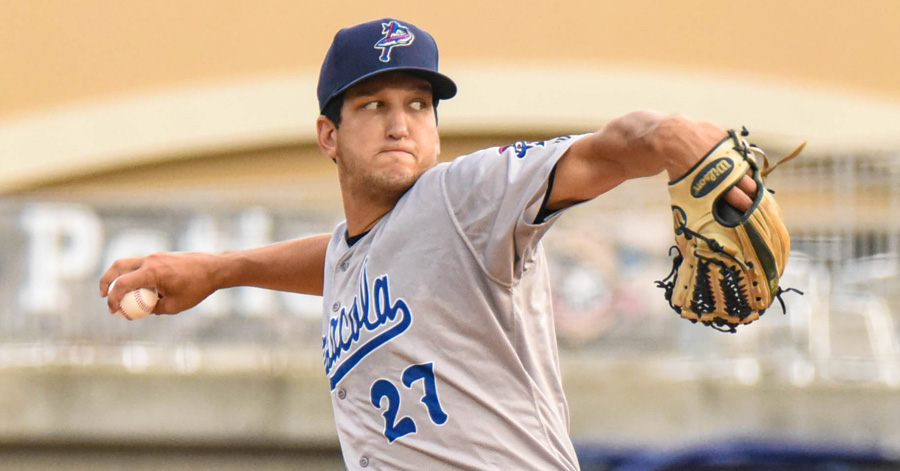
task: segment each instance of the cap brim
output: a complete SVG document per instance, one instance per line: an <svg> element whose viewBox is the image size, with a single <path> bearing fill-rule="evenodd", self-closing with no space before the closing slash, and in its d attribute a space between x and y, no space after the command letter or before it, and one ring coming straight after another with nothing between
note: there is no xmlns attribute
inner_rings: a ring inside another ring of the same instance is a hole
<svg viewBox="0 0 900 471"><path fill-rule="evenodd" d="M390 72L406 72L420 77L427 80L431 83L434 96L438 99L448 99L454 97L457 92L457 87L454 81L447 76L429 69L410 67L398 67L378 70L362 76L333 92L323 106L320 112L324 111L324 109L333 98L343 93L353 86L361 82L378 75Z"/></svg>

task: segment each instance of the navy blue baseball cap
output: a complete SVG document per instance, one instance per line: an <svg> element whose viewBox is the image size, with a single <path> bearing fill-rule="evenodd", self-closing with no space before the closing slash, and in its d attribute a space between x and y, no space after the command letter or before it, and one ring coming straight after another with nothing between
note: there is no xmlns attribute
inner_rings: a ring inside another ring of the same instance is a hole
<svg viewBox="0 0 900 471"><path fill-rule="evenodd" d="M422 77L431 83L434 96L439 99L453 98L457 91L456 84L448 77L438 72L438 46L430 34L410 23L390 18L384 18L341 29L335 36L322 64L317 89L319 106L321 113L331 99L363 80L382 73L393 71L404 71Z"/></svg>

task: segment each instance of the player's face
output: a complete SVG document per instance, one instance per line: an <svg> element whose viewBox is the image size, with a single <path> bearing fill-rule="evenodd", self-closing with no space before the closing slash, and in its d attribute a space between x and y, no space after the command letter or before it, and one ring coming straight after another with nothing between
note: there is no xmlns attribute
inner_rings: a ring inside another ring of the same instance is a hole
<svg viewBox="0 0 900 471"><path fill-rule="evenodd" d="M387 73L375 77L353 87L346 92L339 127L333 130L334 147L332 151L325 150L337 162L342 185L347 185L375 197L399 198L426 170L435 165L439 152L439 140L431 86L427 80L403 73Z"/></svg>

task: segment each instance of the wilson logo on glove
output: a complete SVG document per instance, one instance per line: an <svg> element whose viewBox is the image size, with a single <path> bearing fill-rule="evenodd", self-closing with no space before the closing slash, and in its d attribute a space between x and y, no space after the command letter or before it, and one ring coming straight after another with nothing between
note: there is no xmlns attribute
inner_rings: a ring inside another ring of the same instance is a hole
<svg viewBox="0 0 900 471"><path fill-rule="evenodd" d="M742 139L748 134L745 128L739 137L734 130L685 175L668 184L672 205L675 241L672 271L665 279L657 282L657 286L665 290L665 298L680 317L727 332L735 332L737 326L755 321L778 299L784 309L781 294L795 289L783 289L779 285L790 251L790 238L773 195L764 185L764 178L775 166L796 156L803 146L770 168L763 151ZM758 189L751 208L744 213L726 203L721 197L745 175L750 175L754 180ZM762 160L761 170L757 158Z"/></svg>
<svg viewBox="0 0 900 471"><path fill-rule="evenodd" d="M713 190L724 179L730 174L734 167L729 159L721 158L710 163L701 170L692 183L691 195L697 198L704 196Z"/></svg>

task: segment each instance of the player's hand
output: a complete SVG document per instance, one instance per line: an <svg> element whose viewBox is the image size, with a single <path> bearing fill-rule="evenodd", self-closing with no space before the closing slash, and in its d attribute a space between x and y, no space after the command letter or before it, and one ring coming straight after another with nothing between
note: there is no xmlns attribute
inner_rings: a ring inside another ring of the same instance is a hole
<svg viewBox="0 0 900 471"><path fill-rule="evenodd" d="M110 313L118 312L119 302L126 293L142 287L156 289L160 299L153 311L156 314L176 314L195 306L219 288L214 276L221 258L213 254L195 253L158 253L146 257L126 258L115 261L102 276L99 283L100 297L106 297ZM111 292L108 286L118 278Z"/></svg>
<svg viewBox="0 0 900 471"><path fill-rule="evenodd" d="M750 209L756 196L757 184L749 175L745 175L738 183L738 184L726 193L724 197L727 202L741 211L745 212Z"/></svg>
<svg viewBox="0 0 900 471"><path fill-rule="evenodd" d="M725 130L711 123L696 121L681 117L664 121L660 126L666 127L663 131L667 144L667 158L666 167L670 181L674 180L688 173L693 166L699 161L727 135ZM756 195L757 186L751 175L745 175L739 183L725 194L726 201L733 206L743 212L749 210Z"/></svg>

